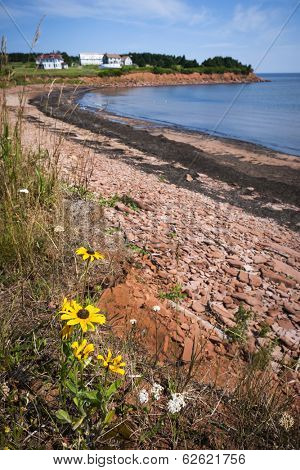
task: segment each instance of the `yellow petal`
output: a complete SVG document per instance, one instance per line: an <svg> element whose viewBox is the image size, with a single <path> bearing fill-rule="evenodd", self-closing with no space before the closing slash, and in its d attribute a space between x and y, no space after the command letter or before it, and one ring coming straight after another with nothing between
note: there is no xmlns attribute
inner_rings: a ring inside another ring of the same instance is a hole
<svg viewBox="0 0 300 470"><path fill-rule="evenodd" d="M87 341L88 340L84 339L79 346L77 352L78 354L82 352L84 349L87 343Z"/></svg>
<svg viewBox="0 0 300 470"><path fill-rule="evenodd" d="M65 313L61 316L61 320L67 320L76 318L73 313Z"/></svg>
<svg viewBox="0 0 300 470"><path fill-rule="evenodd" d="M94 351L94 345L92 344L88 344L85 348L84 352L85 354L89 354Z"/></svg>
<svg viewBox="0 0 300 470"><path fill-rule="evenodd" d="M85 332L87 331L87 322L83 320L79 320L80 325L84 333Z"/></svg>
<svg viewBox="0 0 300 470"><path fill-rule="evenodd" d="M86 248L82 247L81 247L76 250L76 254L81 255L85 254L87 252Z"/></svg>
<svg viewBox="0 0 300 470"><path fill-rule="evenodd" d="M80 323L80 320L77 318L75 318L70 320L66 323L69 325L76 325L76 324Z"/></svg>
<svg viewBox="0 0 300 470"><path fill-rule="evenodd" d="M72 310L73 309L77 312L83 308L81 305L74 300L72 300L71 303Z"/></svg>
<svg viewBox="0 0 300 470"><path fill-rule="evenodd" d="M91 322L100 324L104 324L106 321L106 317L104 315L100 314L96 315L92 315L89 319Z"/></svg>
<svg viewBox="0 0 300 470"><path fill-rule="evenodd" d="M100 310L100 309L96 307L95 307L92 305L88 305L84 308L92 315L96 314L101 311Z"/></svg>

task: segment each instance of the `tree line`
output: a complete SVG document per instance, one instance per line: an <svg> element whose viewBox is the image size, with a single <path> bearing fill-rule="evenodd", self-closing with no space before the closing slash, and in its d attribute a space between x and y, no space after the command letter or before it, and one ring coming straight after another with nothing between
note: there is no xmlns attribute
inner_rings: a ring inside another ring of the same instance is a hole
<svg viewBox="0 0 300 470"><path fill-rule="evenodd" d="M11 62L19 62L23 63L34 62L38 56L42 54L41 52L22 53L20 52L14 52L12 53L8 53L8 61ZM66 63L70 66L74 63L79 63L79 57L70 55L68 53L59 51L55 51L55 53L61 54L64 61Z"/></svg>
<svg viewBox="0 0 300 470"><path fill-rule="evenodd" d="M175 70L182 70L188 73L194 71L210 73L222 73L228 71L232 71L238 73L248 74L253 71L252 66L243 64L239 61L229 56L226 57L218 56L204 60L200 65L196 59L187 59L185 55L179 56L163 54L149 53L150 52L136 53L131 52L129 55L136 66L141 67L149 66L158 69L163 68ZM26 63L35 61L37 56L42 53L27 53L16 52L7 54L9 62L19 62ZM60 53L66 63L70 66L73 64L79 64L79 57L70 55L65 52L56 51L56 53Z"/></svg>

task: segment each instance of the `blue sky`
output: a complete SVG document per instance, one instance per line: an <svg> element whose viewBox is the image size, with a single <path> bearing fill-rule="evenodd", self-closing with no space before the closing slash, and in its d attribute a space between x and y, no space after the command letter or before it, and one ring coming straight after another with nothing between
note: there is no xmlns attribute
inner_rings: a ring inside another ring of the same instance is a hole
<svg viewBox="0 0 300 470"><path fill-rule="evenodd" d="M0 17L1 35L6 35L9 52L22 51L27 53L38 23L42 16L46 15L41 26L41 34L35 50L44 52L59 50L74 54L85 51L112 52L147 51L180 55L185 54L189 58L195 58L201 62L206 58L217 55L230 55L248 64L257 65L297 4L299 0L266 0L255 1L242 0L238 1L226 0L79 0L0 0ZM258 69L262 72L300 72L300 6ZM11 17L8 16L2 5L6 7Z"/></svg>

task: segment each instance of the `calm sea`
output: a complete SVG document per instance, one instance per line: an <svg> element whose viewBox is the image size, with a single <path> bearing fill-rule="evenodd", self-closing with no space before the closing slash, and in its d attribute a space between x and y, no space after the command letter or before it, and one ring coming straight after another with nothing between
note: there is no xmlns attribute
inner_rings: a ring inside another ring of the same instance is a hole
<svg viewBox="0 0 300 470"><path fill-rule="evenodd" d="M84 95L80 101L81 106L92 108L106 107L107 111L119 115L145 119L159 124L177 126L257 143L276 150L300 156L300 74L260 74L261 77L271 81L270 82L246 84L246 86L238 84L216 85L200 85L151 87L112 89L104 94L100 92L90 92Z"/></svg>

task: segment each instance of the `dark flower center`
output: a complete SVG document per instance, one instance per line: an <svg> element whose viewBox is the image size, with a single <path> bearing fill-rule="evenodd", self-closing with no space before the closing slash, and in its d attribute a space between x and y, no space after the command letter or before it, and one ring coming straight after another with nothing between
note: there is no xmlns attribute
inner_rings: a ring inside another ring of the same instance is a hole
<svg viewBox="0 0 300 470"><path fill-rule="evenodd" d="M77 313L77 317L81 319L87 319L89 316L89 312L85 309L80 309Z"/></svg>
<svg viewBox="0 0 300 470"><path fill-rule="evenodd" d="M95 251L93 250L87 250L87 254L92 255L96 254L95 253Z"/></svg>

